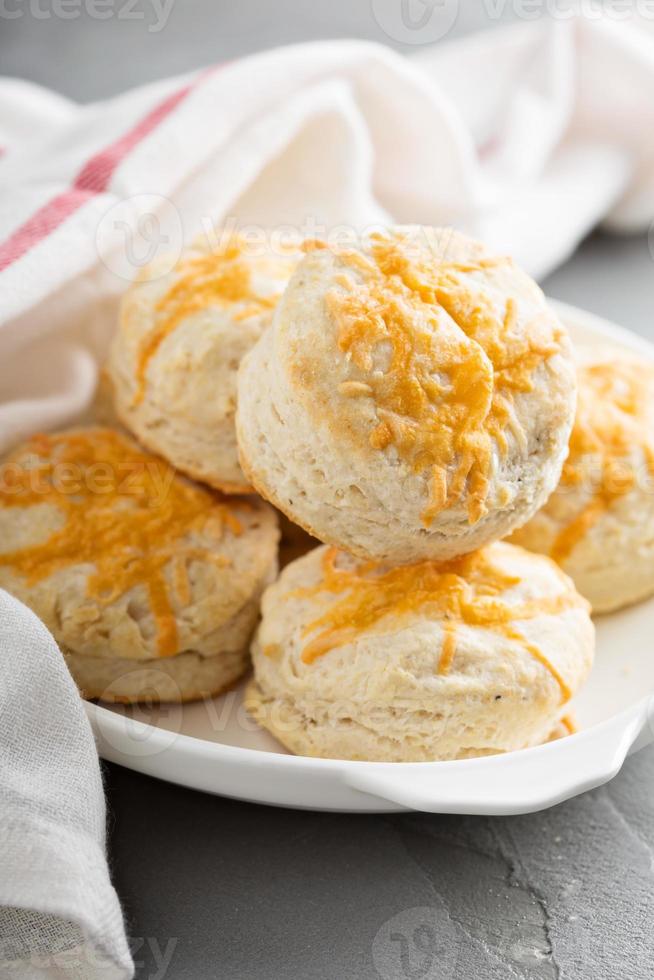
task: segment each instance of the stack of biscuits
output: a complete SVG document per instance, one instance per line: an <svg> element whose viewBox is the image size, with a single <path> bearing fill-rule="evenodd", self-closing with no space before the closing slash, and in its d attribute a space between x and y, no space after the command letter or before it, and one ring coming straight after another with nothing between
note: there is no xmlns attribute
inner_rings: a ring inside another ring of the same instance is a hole
<svg viewBox="0 0 654 980"><path fill-rule="evenodd" d="M508 751L544 742L569 726L567 705L590 672L595 645L589 606L605 612L654 592L654 508L646 480L654 474L654 371L613 350L577 363L565 330L535 284L510 260L451 230L400 226L371 233L343 245L312 241L263 248L231 233L218 244L189 248L172 269L154 264L126 294L108 363L115 417L111 425L92 424L33 438L6 457L0 475L0 584L29 605L52 630L84 695L109 701L185 701L219 694L253 668L245 702L253 716L292 752L321 757L390 761L456 759ZM283 571L278 575L280 521Z"/></svg>

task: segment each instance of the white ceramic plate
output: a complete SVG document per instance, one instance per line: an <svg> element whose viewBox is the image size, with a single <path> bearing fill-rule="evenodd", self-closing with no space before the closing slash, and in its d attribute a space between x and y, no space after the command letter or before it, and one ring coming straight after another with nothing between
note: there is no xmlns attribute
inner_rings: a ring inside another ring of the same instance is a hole
<svg viewBox="0 0 654 980"><path fill-rule="evenodd" d="M508 754L463 761L389 764L314 759L289 755L271 736L257 728L243 709L240 689L207 702L180 706L109 708L90 703L86 704L102 757L140 772L200 790L254 802L315 809L374 812L414 809L438 812L508 814L532 811L547 807L609 780L620 768L628 753L654 740L654 660L650 638L654 627L654 599L597 620L597 655L591 678L573 705L581 732L545 745ZM629 332L579 310L556 303L577 345L616 343L652 360L654 346Z"/></svg>

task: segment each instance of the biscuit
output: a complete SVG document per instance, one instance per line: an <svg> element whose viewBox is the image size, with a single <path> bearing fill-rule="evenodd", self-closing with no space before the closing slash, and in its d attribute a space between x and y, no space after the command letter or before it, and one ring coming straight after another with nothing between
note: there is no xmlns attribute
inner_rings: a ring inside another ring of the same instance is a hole
<svg viewBox="0 0 654 980"><path fill-rule="evenodd" d="M475 549L524 523L542 504L558 482L574 413L575 373L568 336L534 282L507 259L490 256L482 246L457 233L426 229L402 229L374 234L357 248L326 248L317 244L293 274L268 330L241 363L236 426L242 467L250 483L265 497L316 537L357 555L396 564L425 559L447 559Z"/></svg>
<svg viewBox="0 0 654 980"><path fill-rule="evenodd" d="M252 648L254 677L248 688L246 704L252 715L290 750L306 756L375 761L420 761L457 759L509 751L545 742L567 713L567 704L589 674L594 652L594 631L587 604L557 565L547 558L499 541L467 556L440 563L426 561L410 566L393 567L360 561L332 547L321 546L287 567L262 598L262 620Z"/></svg>
<svg viewBox="0 0 654 980"><path fill-rule="evenodd" d="M182 701L217 693L234 682L249 665L248 645L258 618L260 594L276 574L277 520L271 508L257 499L224 498L177 475L167 463L142 451L131 440L112 429L97 427L35 437L14 451L0 466L0 585L30 607L53 633L84 695L111 701Z"/></svg>
<svg viewBox="0 0 654 980"><path fill-rule="evenodd" d="M162 456L182 472L226 492L247 492L249 488L238 463L234 423L237 372L240 361L269 323L275 305L300 255L292 248L248 247L242 237L231 235L214 247L201 243L186 251L171 271L157 275L162 259L147 269L123 298L118 328L110 350L108 368L113 383L116 411L122 423L150 450Z"/></svg>
<svg viewBox="0 0 654 980"><path fill-rule="evenodd" d="M613 611L654 593L654 365L616 348L588 358L580 365L578 375L578 407L570 442L570 450L559 485L542 509L510 539L526 548L552 556L573 579L579 591L589 600L595 613Z"/></svg>

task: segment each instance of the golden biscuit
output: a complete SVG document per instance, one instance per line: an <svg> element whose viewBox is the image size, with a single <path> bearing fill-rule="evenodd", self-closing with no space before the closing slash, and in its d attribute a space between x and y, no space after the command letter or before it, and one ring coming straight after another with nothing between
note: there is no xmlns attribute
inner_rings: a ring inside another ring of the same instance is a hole
<svg viewBox="0 0 654 980"><path fill-rule="evenodd" d="M249 491L238 463L234 422L237 372L241 358L253 346L271 320L273 310L300 255L293 248L249 248L241 236L230 235L214 247L199 243L184 253L172 271L157 276L157 265L149 268L123 298L118 329L111 348L108 368L113 384L116 409L123 424L138 437L139 441L188 475L229 493Z"/></svg>
<svg viewBox="0 0 654 980"><path fill-rule="evenodd" d="M324 545L288 566L263 596L262 619L252 650L255 677L248 690L247 704L254 717L292 751L307 756L382 761L421 761L463 758L519 749L546 741L567 711L566 705L585 680L593 661L594 633L587 603L553 561L505 543L496 543L472 554L443 563L424 561L411 566L392 567L358 560Z"/></svg>
<svg viewBox="0 0 654 980"><path fill-rule="evenodd" d="M579 365L578 408L560 483L543 508L522 528L513 534L511 540L529 549L551 555L571 577L597 613L615 610L654 593L654 364L616 349Z"/></svg>
<svg viewBox="0 0 654 980"><path fill-rule="evenodd" d="M85 696L114 701L181 701L216 693L233 683L248 666L248 644L258 617L260 593L276 574L277 522L271 508L256 499L224 498L177 475L171 467L114 430L98 427L37 436L13 452L0 467L0 585L28 605L52 632Z"/></svg>
<svg viewBox="0 0 654 980"><path fill-rule="evenodd" d="M272 326L241 363L237 430L242 467L252 485L292 519L320 539L358 555L396 563L455 557L504 535L530 518L558 483L574 412L575 372L567 334L534 282L508 259L491 256L481 245L453 232L430 229L401 229L373 235L357 248L331 249L317 245L296 270L275 313Z"/></svg>

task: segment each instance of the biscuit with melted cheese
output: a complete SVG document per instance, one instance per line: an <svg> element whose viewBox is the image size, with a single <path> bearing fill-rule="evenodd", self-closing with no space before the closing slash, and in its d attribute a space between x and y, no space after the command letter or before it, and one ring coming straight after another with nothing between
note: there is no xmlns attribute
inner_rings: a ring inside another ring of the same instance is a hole
<svg viewBox="0 0 654 980"><path fill-rule="evenodd" d="M531 521L513 535L512 540L528 549L551 555L571 577L597 613L615 610L654 593L654 364L617 349L603 351L599 357L585 356L578 373L578 407L569 445L570 449L557 489Z"/></svg>
<svg viewBox="0 0 654 980"><path fill-rule="evenodd" d="M122 423L145 445L186 474L231 494L249 491L238 463L234 423L237 371L241 359L261 335L299 257L295 249L255 249L235 234L213 247L199 243L184 253L172 271L157 275L157 265L148 268L123 298L118 329L111 348L108 367L113 385L117 413Z"/></svg>
<svg viewBox="0 0 654 980"><path fill-rule="evenodd" d="M575 373L567 334L534 282L507 259L489 255L482 246L457 233L426 229L401 229L375 234L356 248L314 248L296 270L275 313L273 324L243 361L239 376L238 440L242 467L253 486L293 520L322 540L360 556L397 563L455 557L509 533L537 511L558 482L574 413Z"/></svg>
<svg viewBox="0 0 654 980"><path fill-rule="evenodd" d="M182 701L217 693L237 680L249 664L248 645L258 617L260 594L276 573L277 521L270 507L255 499L227 498L178 476L167 463L141 450L128 438L109 428L93 427L35 437L10 454L0 466L0 585L31 608L54 634L84 695L111 701Z"/></svg>
<svg viewBox="0 0 654 980"><path fill-rule="evenodd" d="M289 565L263 596L261 623L253 645L254 678L247 691L247 706L256 719L294 753L318 757L381 761L420 761L457 759L509 751L544 742L568 712L566 705L585 680L593 661L594 631L586 601L576 592L571 581L550 559L501 542L443 564L429 561L394 567L361 561L324 545Z"/></svg>

